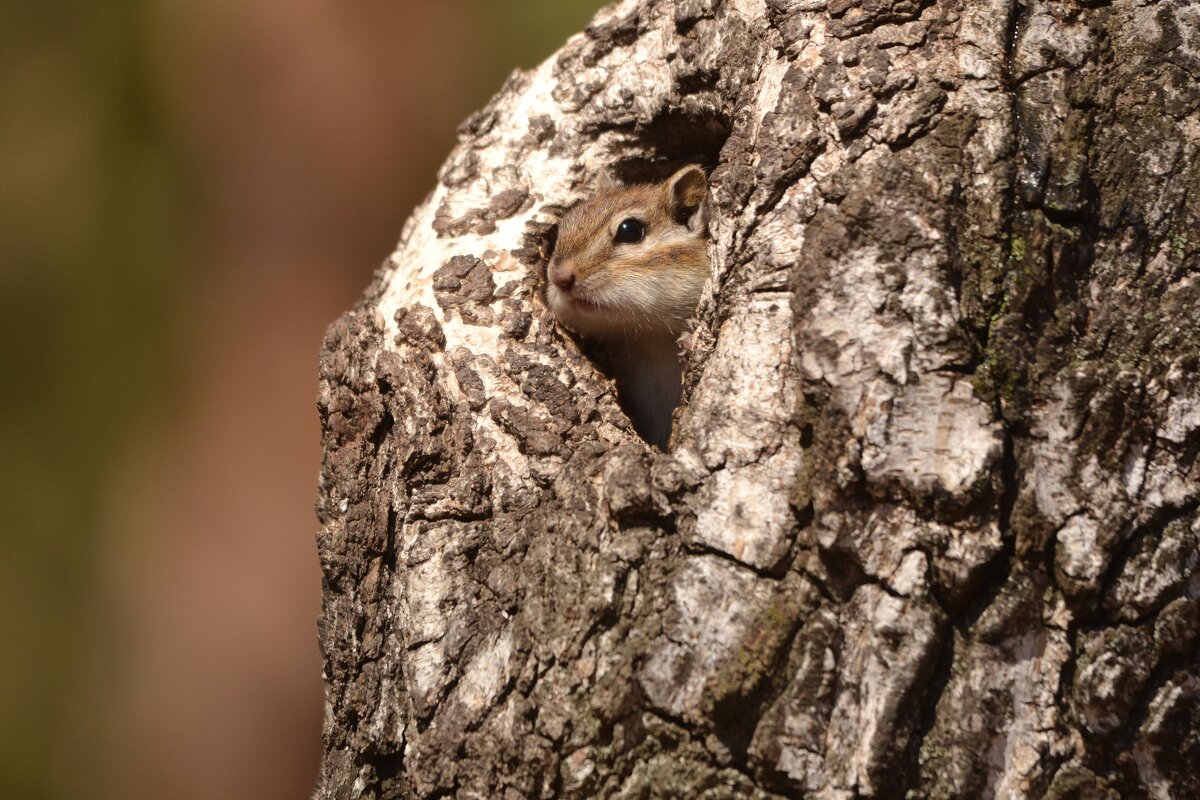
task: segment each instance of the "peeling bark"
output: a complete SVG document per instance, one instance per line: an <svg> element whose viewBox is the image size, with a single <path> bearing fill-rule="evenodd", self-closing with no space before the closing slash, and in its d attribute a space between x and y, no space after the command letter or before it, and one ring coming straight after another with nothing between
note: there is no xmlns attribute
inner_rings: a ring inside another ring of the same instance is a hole
<svg viewBox="0 0 1200 800"><path fill-rule="evenodd" d="M320 404L325 448L318 508L325 597L320 630L328 685L320 798L979 798L1200 798L1200 283L1200 6L1195 3L877 0L628 0L608 8L536 71L515 73L490 105L463 124L458 145L359 306L331 327L322 355ZM640 442L615 400L613 386L539 301L539 282L558 213L586 195L602 167L628 179L659 178L692 161L711 165L713 274L686 351L685 399L666 455Z"/></svg>

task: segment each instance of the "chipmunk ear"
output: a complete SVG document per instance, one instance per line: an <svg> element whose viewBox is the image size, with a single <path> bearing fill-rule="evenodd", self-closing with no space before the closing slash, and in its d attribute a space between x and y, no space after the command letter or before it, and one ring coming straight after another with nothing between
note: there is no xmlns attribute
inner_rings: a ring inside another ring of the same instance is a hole
<svg viewBox="0 0 1200 800"><path fill-rule="evenodd" d="M701 167L693 164L680 169L665 182L665 189L667 204L673 219L693 230L704 223L707 194L707 178Z"/></svg>

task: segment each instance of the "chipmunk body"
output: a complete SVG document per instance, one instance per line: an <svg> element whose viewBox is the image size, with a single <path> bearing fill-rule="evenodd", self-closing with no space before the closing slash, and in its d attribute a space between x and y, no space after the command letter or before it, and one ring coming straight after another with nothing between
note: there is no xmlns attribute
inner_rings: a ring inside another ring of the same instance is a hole
<svg viewBox="0 0 1200 800"><path fill-rule="evenodd" d="M665 450L670 434L672 413L680 399L681 366L677 339L694 312L710 270L706 225L706 177L700 167L693 165L681 169L664 182L621 187L605 182L594 196L567 212L560 222L555 252L547 268L547 302L557 317L570 329L601 346L617 381L620 398L641 436Z"/></svg>

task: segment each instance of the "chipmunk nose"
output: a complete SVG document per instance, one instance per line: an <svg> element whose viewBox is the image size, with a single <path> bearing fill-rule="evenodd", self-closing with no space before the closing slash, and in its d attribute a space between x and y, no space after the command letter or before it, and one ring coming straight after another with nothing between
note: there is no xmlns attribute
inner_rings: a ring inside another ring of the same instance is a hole
<svg viewBox="0 0 1200 800"><path fill-rule="evenodd" d="M570 265L562 263L555 263L551 269L551 279L555 285L563 291L570 291L573 287L576 281L575 271Z"/></svg>

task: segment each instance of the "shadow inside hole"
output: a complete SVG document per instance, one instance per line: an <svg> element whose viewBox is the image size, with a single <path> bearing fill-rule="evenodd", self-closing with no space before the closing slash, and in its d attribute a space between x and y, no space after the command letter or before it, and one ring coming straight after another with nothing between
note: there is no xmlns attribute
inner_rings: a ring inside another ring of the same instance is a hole
<svg viewBox="0 0 1200 800"><path fill-rule="evenodd" d="M723 116L711 113L698 113L669 108L644 125L633 129L614 150L615 161L610 168L614 176L624 184L659 182L684 166L697 163L708 171L717 165L721 151L731 132L730 122Z"/></svg>

